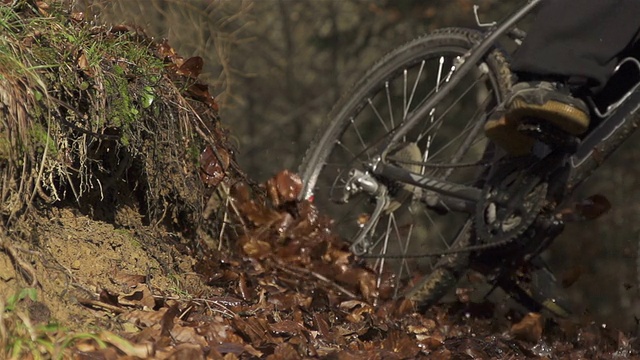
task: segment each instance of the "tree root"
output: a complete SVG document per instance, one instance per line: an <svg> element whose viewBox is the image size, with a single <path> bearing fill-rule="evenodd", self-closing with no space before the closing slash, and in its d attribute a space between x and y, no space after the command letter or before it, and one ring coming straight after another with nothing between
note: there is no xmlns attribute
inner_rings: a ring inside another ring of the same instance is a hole
<svg viewBox="0 0 640 360"><path fill-rule="evenodd" d="M18 268L25 279L29 283L29 287L36 287L39 283L37 279L36 272L34 268L27 262L22 259L17 252L22 249L20 249L12 245L9 239L3 234L0 237L0 250L8 254L11 258L14 263Z"/></svg>

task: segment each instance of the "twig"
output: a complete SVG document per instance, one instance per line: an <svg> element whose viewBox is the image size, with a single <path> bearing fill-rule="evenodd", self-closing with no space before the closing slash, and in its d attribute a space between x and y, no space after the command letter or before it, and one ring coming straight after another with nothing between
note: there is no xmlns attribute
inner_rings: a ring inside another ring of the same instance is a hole
<svg viewBox="0 0 640 360"><path fill-rule="evenodd" d="M237 314L228 308L224 303L230 305L241 304L238 301L223 297L219 298L215 297L211 299L199 298L194 298L186 299L179 296L173 296L151 295L157 299L167 300L184 301L184 302L189 301L196 303L202 303L206 304L208 308L212 311L218 312L232 319L237 317ZM211 303L223 310L211 308Z"/></svg>
<svg viewBox="0 0 640 360"><path fill-rule="evenodd" d="M117 306L112 305L99 301L90 299L78 298L78 302L83 305L88 306L99 308L101 308L112 312L117 314L121 314L127 311Z"/></svg>
<svg viewBox="0 0 640 360"><path fill-rule="evenodd" d="M222 243L224 232L225 231L228 218L228 210L230 202L230 197L228 193L225 195L227 195L225 199L225 208L223 218L222 220L222 224L219 236L218 243L218 251L221 251L222 247Z"/></svg>
<svg viewBox="0 0 640 360"><path fill-rule="evenodd" d="M275 264L279 269L295 276L300 276L299 272L305 275L314 277L319 280L332 287L333 287L344 294L353 299L359 298L355 294L328 278L316 272L306 269L283 264L279 261L275 261Z"/></svg>
<svg viewBox="0 0 640 360"><path fill-rule="evenodd" d="M16 249L3 235L0 239L0 250L5 251L13 260L28 277L30 281L29 286L32 287L37 287L38 283L35 269L28 263L23 260L18 254Z"/></svg>
<svg viewBox="0 0 640 360"><path fill-rule="evenodd" d="M247 224L244 220L242 215L236 205L232 198L229 202L229 204L239 220L242 225L245 232L245 234L248 230ZM230 197L230 193L228 188L227 187L223 185L224 187L225 192L228 197Z"/></svg>

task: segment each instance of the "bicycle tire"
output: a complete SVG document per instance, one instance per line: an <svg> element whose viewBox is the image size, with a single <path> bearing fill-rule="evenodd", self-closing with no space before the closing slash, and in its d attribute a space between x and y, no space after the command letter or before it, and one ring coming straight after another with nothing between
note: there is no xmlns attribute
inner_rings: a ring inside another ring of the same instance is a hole
<svg viewBox="0 0 640 360"><path fill-rule="evenodd" d="M423 75L422 70L427 59L438 58L438 75L435 87L440 85L443 64L449 56L453 65L456 58L463 55L482 38L482 34L474 30L459 28L447 28L434 31L405 44L390 52L370 68L354 86L342 96L329 114L323 129L319 131L304 157L299 172L303 181L303 189L299 198L313 200L321 210L326 211L336 218L340 217L328 209L323 209L319 202L324 195L318 196L316 186L329 163L329 157L345 143L339 143L345 135L348 126L354 122L354 118L364 112L364 108L373 107L370 100L384 88L391 109L389 82L404 75L404 117L409 112L418 83ZM408 297L417 302L419 306L426 307L436 302L452 288L467 268L469 253L461 252L440 257L426 274L415 284L409 290L395 295ZM490 102L483 105L492 108L503 99L505 93L511 88L511 74L505 53L497 48L493 48L478 65L478 72L485 75L494 97ZM463 248L474 243L473 225L470 219L466 219L453 236L457 239L450 244L449 248ZM410 99L407 99L407 70L418 71ZM365 146L360 130L356 129L358 141L362 144L364 149L359 155L371 148L367 142ZM481 158L486 158L487 146L492 147L488 141L479 145L486 147L481 150ZM406 205L408 209L416 203L415 191L410 204L404 200L400 206ZM405 263L403 259L400 265L400 273L396 274L398 287ZM354 159L345 162L345 168L356 166L354 153ZM395 128L392 111L389 110L390 127ZM387 226L387 239L391 230L399 232L397 223L394 230ZM412 170L416 170L415 165L405 165ZM477 181L481 175L476 174L472 181ZM415 141L416 147L424 138ZM381 276L378 280L378 285L384 280ZM451 106L462 107L454 102ZM380 118L374 107L372 111ZM412 233L406 238L408 244ZM427 160L426 155L419 160ZM434 124L433 114L430 120ZM432 114L437 113L434 107ZM407 251L409 244L403 250ZM414 69L419 65L420 70ZM387 129L383 122L382 126Z"/></svg>

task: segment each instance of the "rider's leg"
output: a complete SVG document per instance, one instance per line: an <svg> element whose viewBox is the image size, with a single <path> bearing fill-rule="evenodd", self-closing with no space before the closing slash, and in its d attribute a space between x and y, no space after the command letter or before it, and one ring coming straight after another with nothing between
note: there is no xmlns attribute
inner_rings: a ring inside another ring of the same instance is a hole
<svg viewBox="0 0 640 360"><path fill-rule="evenodd" d="M580 86L583 82L594 90L606 83L618 61L617 57L632 41L640 28L638 17L640 13L640 0L549 0L542 2L540 10L526 39L514 55L511 68L515 73L528 74L553 80L560 78L573 80Z"/></svg>
<svg viewBox="0 0 640 360"><path fill-rule="evenodd" d="M574 97L596 91L608 80L618 60L619 56L638 34L640 27L637 16L640 12L640 0L549 0L542 3L541 8L527 37L514 56L512 68L522 83L515 85L511 95L507 97L503 108L487 122L485 129L488 136L511 153L520 154L528 152L533 141L516 132L517 125L524 116L546 120L569 133L580 136L589 126L589 110L581 99Z"/></svg>

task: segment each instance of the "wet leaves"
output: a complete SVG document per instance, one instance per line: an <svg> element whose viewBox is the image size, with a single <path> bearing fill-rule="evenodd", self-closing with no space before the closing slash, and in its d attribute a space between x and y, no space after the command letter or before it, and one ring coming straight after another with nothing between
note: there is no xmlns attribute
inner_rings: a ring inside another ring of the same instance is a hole
<svg viewBox="0 0 640 360"><path fill-rule="evenodd" d="M606 213L611 209L611 202L603 195L599 194L595 194L581 201L576 202L571 206L561 210L557 215L559 219L568 222L577 222L581 221L594 220Z"/></svg>
<svg viewBox="0 0 640 360"><path fill-rule="evenodd" d="M186 82L184 86L185 90L185 94L194 99L207 105L217 113L219 107L214 97L209 91L209 86L197 80L202 71L204 66L204 62L203 58L196 56L186 59L178 55L176 51L171 47L166 39L157 45L156 49L157 55L167 63L170 64L169 69L173 70L174 74L178 76L174 80L179 83L180 78L186 78Z"/></svg>
<svg viewBox="0 0 640 360"><path fill-rule="evenodd" d="M493 306L480 306L471 300L471 289L459 288L456 292L458 300L453 306L434 307L426 313L417 313L411 301L391 298L393 282L391 275L380 278L381 290L376 287L377 278L373 271L357 261L348 250L348 246L330 230L331 221L321 215L310 202L296 200L301 188L300 179L293 172L283 171L259 187L239 182L232 189L232 202L242 228L238 228L235 250L227 254L211 252L193 267L218 296L177 298L168 293L159 294L147 286L145 275L114 273L112 282L121 286L122 294L111 294L104 291L99 300L86 304L118 314L119 321L128 324L120 339L105 337L110 354L94 341L82 341L83 353L115 359L131 355L142 358L203 359L245 359L262 358L275 360L309 358L360 359L459 359L540 358L593 357L595 350L610 355L617 353L627 356L636 354L630 341L621 333L604 332L600 327L584 328L553 325L537 313L526 314L513 322L495 315ZM210 150L204 152L203 173L209 176L223 168Z"/></svg>
<svg viewBox="0 0 640 360"><path fill-rule="evenodd" d="M195 79L199 76L202 71L204 63L203 59L197 55L193 57L189 58L182 63L178 68L176 72L177 74L187 76Z"/></svg>
<svg viewBox="0 0 640 360"><path fill-rule="evenodd" d="M226 149L220 146L213 147L211 146L207 146L200 155L200 167L199 171L201 180L207 185L215 187L220 184L226 175L226 172L230 164L230 155Z"/></svg>
<svg viewBox="0 0 640 360"><path fill-rule="evenodd" d="M514 337L523 340L533 342L537 342L541 339L543 330L542 318L540 314L536 313L529 313L519 322L514 324L511 328L511 332Z"/></svg>

